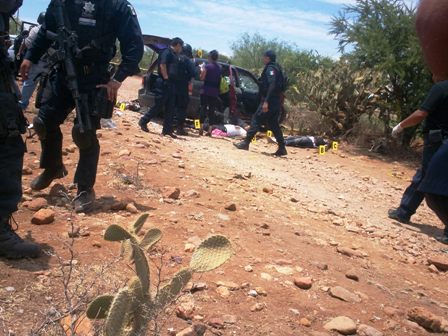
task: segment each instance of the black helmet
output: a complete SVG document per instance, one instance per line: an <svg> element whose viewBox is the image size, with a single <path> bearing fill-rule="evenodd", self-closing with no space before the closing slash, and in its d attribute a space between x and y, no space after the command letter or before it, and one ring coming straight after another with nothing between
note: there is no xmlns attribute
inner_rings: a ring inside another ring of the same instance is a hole
<svg viewBox="0 0 448 336"><path fill-rule="evenodd" d="M183 51L184 55L185 55L190 58L193 58L193 51L191 45L187 44L186 43L183 47Z"/></svg>
<svg viewBox="0 0 448 336"><path fill-rule="evenodd" d="M264 53L264 56L268 57L272 62L276 62L276 54L273 50L269 50Z"/></svg>
<svg viewBox="0 0 448 336"><path fill-rule="evenodd" d="M41 12L39 15L37 20L38 24L42 25L44 23L45 19L45 14L46 14L45 12Z"/></svg>

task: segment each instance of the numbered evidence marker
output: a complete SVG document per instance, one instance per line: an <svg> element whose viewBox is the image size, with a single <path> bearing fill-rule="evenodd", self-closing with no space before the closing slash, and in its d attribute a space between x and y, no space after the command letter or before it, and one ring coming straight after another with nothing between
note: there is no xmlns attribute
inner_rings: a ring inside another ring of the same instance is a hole
<svg viewBox="0 0 448 336"><path fill-rule="evenodd" d="M326 153L326 146L322 145L320 146L319 147L319 155L325 155Z"/></svg>
<svg viewBox="0 0 448 336"><path fill-rule="evenodd" d="M201 127L201 125L200 120L194 120L194 123L195 129L200 129Z"/></svg>
<svg viewBox="0 0 448 336"><path fill-rule="evenodd" d="M273 136L273 132L269 130L268 132L267 130L267 137L272 137Z"/></svg>
<svg viewBox="0 0 448 336"><path fill-rule="evenodd" d="M126 107L126 105L127 104L124 103L120 104L120 109L121 111L125 111Z"/></svg>
<svg viewBox="0 0 448 336"><path fill-rule="evenodd" d="M255 144L257 143L257 141L256 137L254 137L251 142Z"/></svg>
<svg viewBox="0 0 448 336"><path fill-rule="evenodd" d="M339 148L339 143L334 141L333 143L332 141L332 150L337 151Z"/></svg>
<svg viewBox="0 0 448 336"><path fill-rule="evenodd" d="M198 57L201 58L203 57L203 50L201 49L200 48L197 52Z"/></svg>

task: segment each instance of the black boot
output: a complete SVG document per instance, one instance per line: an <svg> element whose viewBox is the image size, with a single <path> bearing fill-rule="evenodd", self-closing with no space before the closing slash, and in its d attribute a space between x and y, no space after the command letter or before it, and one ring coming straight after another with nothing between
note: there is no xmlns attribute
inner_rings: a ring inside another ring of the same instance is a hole
<svg viewBox="0 0 448 336"><path fill-rule="evenodd" d="M278 149L274 154L273 152L273 156L279 156L277 157L285 156L287 155L287 151L285 145L279 145Z"/></svg>
<svg viewBox="0 0 448 336"><path fill-rule="evenodd" d="M404 215L400 208L396 209L390 209L388 212L388 216L389 218L397 221L404 224L409 224L410 222L410 217Z"/></svg>
<svg viewBox="0 0 448 336"><path fill-rule="evenodd" d="M59 179L65 177L68 173L64 166L54 169L46 169L37 177L31 182L31 188L36 191L38 191L42 190L46 188L51 184L54 179Z"/></svg>
<svg viewBox="0 0 448 336"><path fill-rule="evenodd" d="M179 125L177 128L176 133L177 135L182 136L187 136L190 134L185 130L184 125Z"/></svg>
<svg viewBox="0 0 448 336"><path fill-rule="evenodd" d="M78 191L78 195L74 201L74 208L76 213L88 213L92 211L94 207L95 196L95 192L92 188L90 191Z"/></svg>
<svg viewBox="0 0 448 336"><path fill-rule="evenodd" d="M236 144L233 145L238 149L243 150L249 150L249 148L250 142L248 140L244 140Z"/></svg>
<svg viewBox="0 0 448 336"><path fill-rule="evenodd" d="M0 256L5 257L8 259L36 258L40 256L41 250L39 245L29 242L24 242L11 227L9 218L0 218Z"/></svg>
<svg viewBox="0 0 448 336"><path fill-rule="evenodd" d="M138 123L138 124L140 127L142 131L149 133L149 130L147 126L147 122L146 122L141 118Z"/></svg>

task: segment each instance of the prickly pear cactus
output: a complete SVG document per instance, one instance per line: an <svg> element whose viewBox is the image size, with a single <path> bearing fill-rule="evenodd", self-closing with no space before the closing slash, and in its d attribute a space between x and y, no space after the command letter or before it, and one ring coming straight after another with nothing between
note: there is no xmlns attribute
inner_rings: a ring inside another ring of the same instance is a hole
<svg viewBox="0 0 448 336"><path fill-rule="evenodd" d="M136 276L129 282L128 286L120 290L116 296L104 295L97 298L90 304L87 310L87 318L92 319L105 319L104 336L140 336L146 333L150 320L156 316L157 312L161 311L176 298L191 279L195 272L208 272L224 264L233 254L231 243L226 237L217 235L210 237L201 243L194 253L189 268L182 270L173 276L169 284L160 289L155 298L151 298L150 279L150 270L145 252L151 249L161 238L162 234L159 229L151 229L146 233L141 241L137 237L149 216L145 213L130 227L129 231L118 225L110 225L105 232L104 239L108 241L121 242L121 255L131 261L135 266Z"/></svg>

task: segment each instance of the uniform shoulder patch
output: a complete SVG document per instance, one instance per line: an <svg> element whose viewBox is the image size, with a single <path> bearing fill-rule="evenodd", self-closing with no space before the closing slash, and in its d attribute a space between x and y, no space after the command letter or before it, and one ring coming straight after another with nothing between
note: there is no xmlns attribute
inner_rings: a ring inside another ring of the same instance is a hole
<svg viewBox="0 0 448 336"><path fill-rule="evenodd" d="M128 2L127 6L130 11L130 12L132 16L137 16L137 14L134 7L129 3Z"/></svg>

